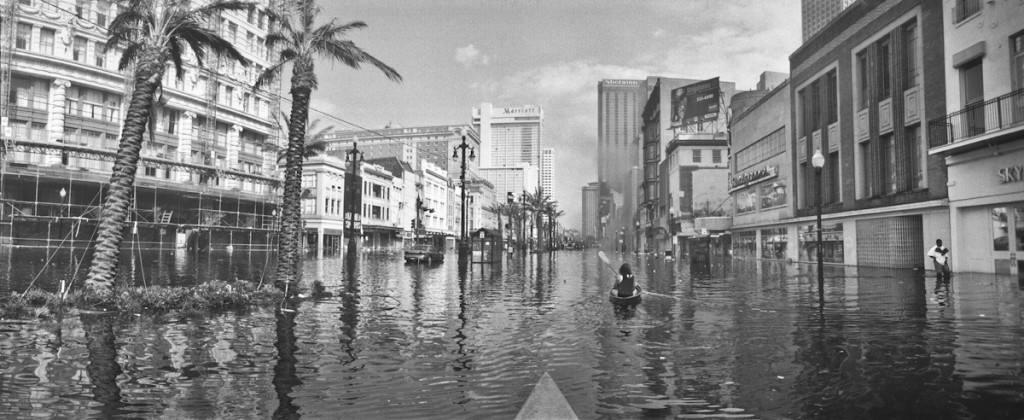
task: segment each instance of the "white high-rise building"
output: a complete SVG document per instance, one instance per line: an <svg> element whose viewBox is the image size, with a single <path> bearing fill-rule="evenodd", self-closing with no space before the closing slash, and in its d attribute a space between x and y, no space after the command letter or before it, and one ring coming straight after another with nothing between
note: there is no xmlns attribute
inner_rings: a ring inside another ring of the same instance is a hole
<svg viewBox="0 0 1024 420"><path fill-rule="evenodd" d="M540 185L545 196L553 196L553 177L554 155L554 148L545 148L541 150L540 169Z"/></svg>
<svg viewBox="0 0 1024 420"><path fill-rule="evenodd" d="M538 168L540 164L543 125L543 111L539 106L527 105L516 107L495 108L491 103L482 103L480 108L473 108L473 126L480 135L481 151L480 149L481 167L511 167L523 163L527 163Z"/></svg>

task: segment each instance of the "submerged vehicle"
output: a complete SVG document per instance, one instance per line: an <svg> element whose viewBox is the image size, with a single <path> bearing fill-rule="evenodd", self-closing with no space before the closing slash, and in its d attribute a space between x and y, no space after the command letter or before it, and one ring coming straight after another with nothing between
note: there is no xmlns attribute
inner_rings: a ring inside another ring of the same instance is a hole
<svg viewBox="0 0 1024 420"><path fill-rule="evenodd" d="M404 251L404 258L406 262L425 263L431 264L443 262L444 258L444 249L443 244L439 244L433 237L416 237L414 241L407 246Z"/></svg>

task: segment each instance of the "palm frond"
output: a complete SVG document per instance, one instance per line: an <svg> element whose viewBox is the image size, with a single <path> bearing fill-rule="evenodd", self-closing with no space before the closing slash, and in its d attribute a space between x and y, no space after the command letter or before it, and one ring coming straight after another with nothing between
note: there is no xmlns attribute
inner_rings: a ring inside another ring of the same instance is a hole
<svg viewBox="0 0 1024 420"><path fill-rule="evenodd" d="M143 47L143 44L135 42L128 45L122 53L118 66L118 70L123 71L127 69L137 58Z"/></svg>
<svg viewBox="0 0 1024 420"><path fill-rule="evenodd" d="M327 39L313 45L314 51L323 57L339 61L355 69L359 69L361 63L368 63L379 69L386 77L395 82L402 82L402 76L394 69L367 53L352 42L348 40Z"/></svg>

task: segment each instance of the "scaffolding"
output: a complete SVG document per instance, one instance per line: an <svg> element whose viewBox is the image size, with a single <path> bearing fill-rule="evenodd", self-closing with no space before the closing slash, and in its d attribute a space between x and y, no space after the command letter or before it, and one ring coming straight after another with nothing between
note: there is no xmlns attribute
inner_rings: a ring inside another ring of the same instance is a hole
<svg viewBox="0 0 1024 420"><path fill-rule="evenodd" d="M0 9L0 200L4 194L3 186L9 160L8 155L12 152L14 140L13 131L10 122L10 97L13 61L13 52L16 27L17 0L5 0ZM5 237L9 238L13 229L13 214L9 214L7 207L0 204L0 245L5 244Z"/></svg>

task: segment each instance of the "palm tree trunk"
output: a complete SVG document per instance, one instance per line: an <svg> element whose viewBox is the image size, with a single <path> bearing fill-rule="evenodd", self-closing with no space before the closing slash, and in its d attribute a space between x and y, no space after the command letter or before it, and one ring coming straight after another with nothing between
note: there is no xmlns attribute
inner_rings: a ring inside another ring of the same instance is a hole
<svg viewBox="0 0 1024 420"><path fill-rule="evenodd" d="M133 188L144 134L151 112L151 106L158 85L163 76L165 60L159 49L143 52L140 63L135 73L135 86L127 112L116 157L108 189L100 216L93 257L86 283L88 290L103 295L109 294L112 290L113 282L118 270L120 247L124 237L125 223L133 197Z"/></svg>
<svg viewBox="0 0 1024 420"><path fill-rule="evenodd" d="M286 165L282 201L282 221L278 255L277 282L294 287L299 277L299 246L298 235L301 230L301 183L306 123L308 118L309 104L312 90L309 78L313 73L313 63L309 60L297 59L295 65L291 82L292 107L290 113L288 144L286 154ZM289 293L294 293L293 288L289 288Z"/></svg>

